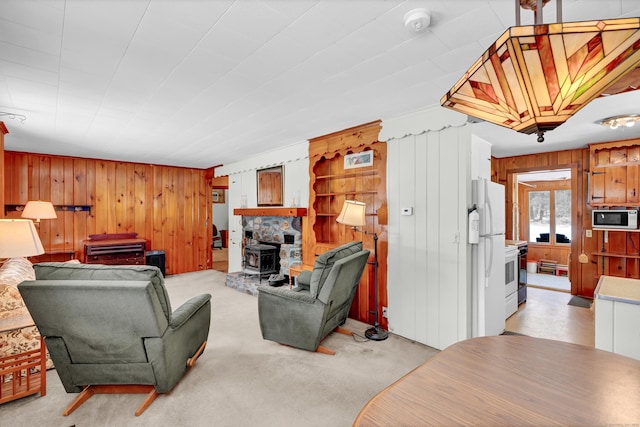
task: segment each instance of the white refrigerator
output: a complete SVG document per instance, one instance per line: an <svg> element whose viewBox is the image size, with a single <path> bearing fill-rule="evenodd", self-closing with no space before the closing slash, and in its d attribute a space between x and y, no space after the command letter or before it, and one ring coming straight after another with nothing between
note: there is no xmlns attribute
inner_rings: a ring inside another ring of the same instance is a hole
<svg viewBox="0 0 640 427"><path fill-rule="evenodd" d="M473 203L479 215L479 234L472 245L472 337L499 335L504 331L505 327L505 186L480 178L472 181Z"/></svg>

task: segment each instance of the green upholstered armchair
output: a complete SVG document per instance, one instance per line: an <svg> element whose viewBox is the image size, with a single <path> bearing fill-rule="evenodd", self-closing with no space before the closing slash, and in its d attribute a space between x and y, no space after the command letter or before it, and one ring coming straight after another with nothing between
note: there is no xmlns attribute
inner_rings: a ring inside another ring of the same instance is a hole
<svg viewBox="0 0 640 427"><path fill-rule="evenodd" d="M68 415L92 395L98 393L148 393L147 397L136 413L141 414L160 393L168 393L193 364L205 347L210 326L211 306L209 293L193 297L172 313L161 270L153 266L131 266L58 263L42 263L34 265L36 280L22 282L18 287L25 303L48 348L62 383L68 393L81 393L75 401L68 406L62 415Z"/></svg>
<svg viewBox="0 0 640 427"><path fill-rule="evenodd" d="M368 259L370 251L362 249L362 242L352 242L322 254L316 259L312 273L304 270L297 279L298 286L293 289L282 287L259 286L258 302L259 318L262 335L264 339L311 351L320 351L333 354L330 350L322 348L319 344L324 337L346 321L358 284Z"/></svg>

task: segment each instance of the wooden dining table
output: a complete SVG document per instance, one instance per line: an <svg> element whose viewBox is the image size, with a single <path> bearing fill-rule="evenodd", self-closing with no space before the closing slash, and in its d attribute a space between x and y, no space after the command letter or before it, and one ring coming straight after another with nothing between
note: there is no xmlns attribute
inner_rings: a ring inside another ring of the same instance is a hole
<svg viewBox="0 0 640 427"><path fill-rule="evenodd" d="M379 393L366 404L355 420L354 426L441 426L462 425L485 426L543 426L640 425L640 361L590 347L570 343L524 336L505 335L470 339L451 345Z"/></svg>

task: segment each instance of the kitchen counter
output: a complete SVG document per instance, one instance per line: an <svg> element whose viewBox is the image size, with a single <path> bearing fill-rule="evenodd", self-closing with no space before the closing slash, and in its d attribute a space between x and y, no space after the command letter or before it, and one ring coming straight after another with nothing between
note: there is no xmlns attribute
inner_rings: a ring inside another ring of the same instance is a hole
<svg viewBox="0 0 640 427"><path fill-rule="evenodd" d="M636 328L640 321L640 280L602 275L600 278L594 294L595 320L595 348L610 351L640 360L640 329Z"/></svg>
<svg viewBox="0 0 640 427"><path fill-rule="evenodd" d="M517 240L506 240L505 243L505 245L511 245L520 247L521 246L527 245L528 243L527 241Z"/></svg>
<svg viewBox="0 0 640 427"><path fill-rule="evenodd" d="M617 301L621 301L632 304L640 304L640 280L609 276L603 276L600 277L598 285L595 291L594 297L598 299Z"/></svg>

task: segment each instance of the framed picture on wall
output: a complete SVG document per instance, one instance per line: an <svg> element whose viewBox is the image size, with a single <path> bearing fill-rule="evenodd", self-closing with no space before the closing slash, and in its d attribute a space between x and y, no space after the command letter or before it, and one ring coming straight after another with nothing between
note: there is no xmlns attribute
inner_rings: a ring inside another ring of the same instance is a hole
<svg viewBox="0 0 640 427"><path fill-rule="evenodd" d="M360 153L349 154L344 156L344 169L351 169L370 166L374 166L373 165L374 150L368 150Z"/></svg>
<svg viewBox="0 0 640 427"><path fill-rule="evenodd" d="M212 192L212 202L215 203L225 203L225 194L224 189L213 189Z"/></svg>
<svg viewBox="0 0 640 427"><path fill-rule="evenodd" d="M283 165L259 170L257 170L257 206L283 206Z"/></svg>

